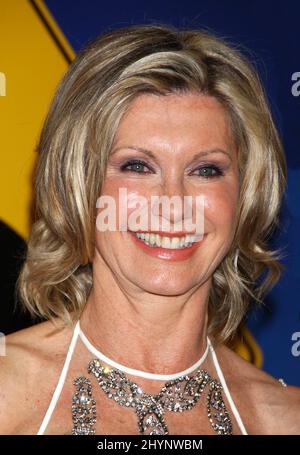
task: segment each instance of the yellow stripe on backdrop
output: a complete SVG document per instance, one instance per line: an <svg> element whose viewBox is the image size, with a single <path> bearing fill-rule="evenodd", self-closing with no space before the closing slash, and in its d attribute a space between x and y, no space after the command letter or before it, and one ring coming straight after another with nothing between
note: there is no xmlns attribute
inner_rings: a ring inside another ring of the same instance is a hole
<svg viewBox="0 0 300 455"><path fill-rule="evenodd" d="M31 178L36 154L34 150L36 145L41 126L57 84L68 67L69 62L66 57L74 58L74 53L47 9L41 1L16 0L12 1L0 0L0 72L5 76L5 96L0 96L0 157L1 161L0 174L0 218L26 239L29 231L29 209L31 197Z"/></svg>
<svg viewBox="0 0 300 455"><path fill-rule="evenodd" d="M259 346L251 333L245 325L242 325L239 332L236 337L236 341L234 342L232 347L239 355L259 368L261 368L263 364L263 354Z"/></svg>
<svg viewBox="0 0 300 455"><path fill-rule="evenodd" d="M75 54L60 28L42 0L16 0L12 1L0 0L0 80L1 84L0 91L0 158L1 162L0 179L0 218L24 238L27 238L30 226L29 210L32 192L32 173L36 157L35 148L40 130L50 102L59 81L73 59ZM260 368L262 364L262 352L249 331L244 327L242 331L243 343L238 341L233 347L239 354Z"/></svg>

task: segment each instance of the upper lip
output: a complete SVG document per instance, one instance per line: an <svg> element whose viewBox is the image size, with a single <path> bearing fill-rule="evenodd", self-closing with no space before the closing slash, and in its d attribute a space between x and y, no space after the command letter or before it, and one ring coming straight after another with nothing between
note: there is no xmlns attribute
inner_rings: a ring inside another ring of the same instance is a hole
<svg viewBox="0 0 300 455"><path fill-rule="evenodd" d="M153 234L157 234L163 237L163 236L168 237L183 237L189 235L198 235L195 233L179 231L177 232L173 232L157 231L146 231L138 230L136 231L129 231L131 232L138 233Z"/></svg>

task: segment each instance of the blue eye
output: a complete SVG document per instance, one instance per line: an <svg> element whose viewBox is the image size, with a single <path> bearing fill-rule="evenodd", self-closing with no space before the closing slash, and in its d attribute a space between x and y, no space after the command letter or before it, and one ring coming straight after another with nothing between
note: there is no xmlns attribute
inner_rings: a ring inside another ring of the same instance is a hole
<svg viewBox="0 0 300 455"><path fill-rule="evenodd" d="M216 177L224 175L223 171L218 167L214 165L204 165L206 166L202 166L196 169L199 173L198 175L199 177L210 178Z"/></svg>
<svg viewBox="0 0 300 455"><path fill-rule="evenodd" d="M122 165L120 170L125 171L140 173L146 173L144 170L145 166L149 171L149 168L146 163L140 160L131 160ZM131 169L128 168L132 167L131 168Z"/></svg>

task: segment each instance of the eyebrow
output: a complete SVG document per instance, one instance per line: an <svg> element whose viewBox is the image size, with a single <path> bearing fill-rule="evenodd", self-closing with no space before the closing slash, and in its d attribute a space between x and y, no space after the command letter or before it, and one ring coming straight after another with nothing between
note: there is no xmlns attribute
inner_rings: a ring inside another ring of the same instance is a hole
<svg viewBox="0 0 300 455"><path fill-rule="evenodd" d="M157 162L157 158L153 152L152 151L139 146L133 145L124 145L126 146L121 146L114 149L111 153L112 156L114 154L121 149L132 149L137 151L142 152L153 159L153 160ZM194 161L201 157L206 156L212 154L220 153L225 154L232 162L232 158L230 154L230 153L220 148L214 148L212 149L202 150L193 155L192 161Z"/></svg>

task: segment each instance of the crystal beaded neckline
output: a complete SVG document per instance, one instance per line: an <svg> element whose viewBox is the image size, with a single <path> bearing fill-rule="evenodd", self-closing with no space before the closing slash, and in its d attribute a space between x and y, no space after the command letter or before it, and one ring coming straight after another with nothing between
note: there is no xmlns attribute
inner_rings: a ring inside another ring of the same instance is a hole
<svg viewBox="0 0 300 455"><path fill-rule="evenodd" d="M194 375L186 375L165 383L158 393L153 395L146 392L134 382L128 379L124 373L117 369L104 367L97 358L89 362L88 372L95 376L100 387L108 398L115 401L118 405L132 409L136 413L138 430L140 434L157 435L169 435L169 430L165 418L166 411L178 413L185 412L195 407L197 403L204 394L204 390L208 389L205 402L207 416L214 431L220 435L232 435L232 423L222 396L222 385L211 377L207 371L198 368ZM95 425L97 420L96 400L93 398L91 381L85 377L81 376L76 378L72 383L77 387L72 402L73 435L92 435L96 433Z"/></svg>
<svg viewBox="0 0 300 455"><path fill-rule="evenodd" d="M203 364L207 357L210 349L211 343L207 336L207 345L205 350L202 356L190 367L184 370L177 373L167 375L165 374L159 374L151 373L127 367L111 359L106 356L96 348L91 343L83 332L80 326L80 324L78 321L79 331L79 335L82 341L88 350L95 356L107 364L121 371L131 375L142 377L148 379L158 380L163 381L171 381L179 378L180 377L188 375L197 369Z"/></svg>

